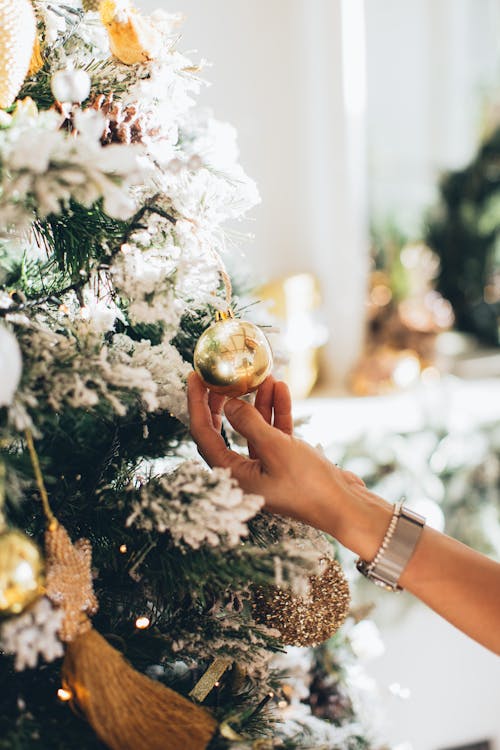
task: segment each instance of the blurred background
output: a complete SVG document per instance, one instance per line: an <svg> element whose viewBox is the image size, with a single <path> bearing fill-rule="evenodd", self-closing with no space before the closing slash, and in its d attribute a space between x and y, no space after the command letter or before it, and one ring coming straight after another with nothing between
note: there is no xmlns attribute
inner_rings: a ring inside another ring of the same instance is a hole
<svg viewBox="0 0 500 750"><path fill-rule="evenodd" d="M202 93L203 101L238 130L243 165L258 184L263 199L249 226L256 239L228 259L234 274L248 270L283 332L279 345L288 361L286 374L297 400L297 416L310 418L303 434L360 474L381 494L396 501L402 494L434 524L490 555L500 556L500 365L499 334L500 290L500 0L177 0L164 8L186 14L181 46L209 60L202 75L212 85ZM500 749L500 661L418 605L372 593L386 649L370 666L387 704L389 739L400 750L437 750L467 746ZM159 6L158 0L142 0L145 10Z"/></svg>

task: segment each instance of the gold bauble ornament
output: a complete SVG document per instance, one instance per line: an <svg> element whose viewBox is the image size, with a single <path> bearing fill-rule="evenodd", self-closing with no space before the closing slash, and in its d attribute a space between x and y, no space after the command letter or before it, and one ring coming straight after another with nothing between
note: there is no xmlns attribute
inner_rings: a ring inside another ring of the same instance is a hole
<svg viewBox="0 0 500 750"><path fill-rule="evenodd" d="M10 529L0 533L0 614L13 615L20 613L43 593L44 587L44 569L43 558L37 545L25 534L17 530Z"/></svg>
<svg viewBox="0 0 500 750"><path fill-rule="evenodd" d="M0 108L7 108L13 103L23 83L29 69L36 36L36 20L32 5L28 0L0 0Z"/></svg>
<svg viewBox="0 0 500 750"><path fill-rule="evenodd" d="M260 329L252 323L233 318L230 314L224 314L201 335L196 345L194 353L194 368L207 387L213 392L230 397L238 397L256 390L271 372L273 360L270 344Z"/></svg>
<svg viewBox="0 0 500 750"><path fill-rule="evenodd" d="M277 586L259 587L254 591L254 617L259 623L280 631L282 641L285 645L300 646L315 646L329 639L340 627L348 615L350 604L350 597L348 584L341 567L337 560L322 560L324 569L321 574L309 576L309 594L301 598L288 590Z"/></svg>

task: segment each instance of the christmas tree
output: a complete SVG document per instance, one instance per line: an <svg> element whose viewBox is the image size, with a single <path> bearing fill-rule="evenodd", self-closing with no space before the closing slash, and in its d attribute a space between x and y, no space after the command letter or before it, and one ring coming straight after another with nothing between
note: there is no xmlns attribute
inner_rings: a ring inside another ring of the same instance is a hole
<svg viewBox="0 0 500 750"><path fill-rule="evenodd" d="M500 343L498 321L500 306L500 267L498 255L500 182L498 167L498 160L500 148L500 128L496 127L485 138L471 162L465 168L444 174L441 180L439 202L429 214L425 237L427 243L438 255L440 262L438 289L453 306L458 330L473 334L486 344L496 346Z"/></svg>
<svg viewBox="0 0 500 750"><path fill-rule="evenodd" d="M285 654L285 645L311 646L331 635L346 614L347 592L332 542L314 530L262 512L263 498L244 494L225 470L210 470L195 459L189 440L185 387L196 342L217 311L226 311L228 285L223 258L231 249L224 223L240 219L258 200L257 188L240 167L233 129L194 106L201 83L198 66L177 50L179 17L159 11L147 18L124 1L0 0L0 540L0 748L80 748L379 747L357 710L354 676L346 680L353 652L340 632L317 652L305 648Z"/></svg>

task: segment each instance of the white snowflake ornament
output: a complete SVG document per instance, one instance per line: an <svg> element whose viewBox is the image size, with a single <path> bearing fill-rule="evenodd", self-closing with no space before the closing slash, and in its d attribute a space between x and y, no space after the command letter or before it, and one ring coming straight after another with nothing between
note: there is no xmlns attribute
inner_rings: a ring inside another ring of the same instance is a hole
<svg viewBox="0 0 500 750"><path fill-rule="evenodd" d="M58 633L63 619L63 611L55 608L47 597L42 597L28 610L21 615L7 620L0 629L0 648L7 653L16 655L14 664L16 671L21 671L27 668L36 668L40 656L48 663L64 655L63 643L59 640Z"/></svg>

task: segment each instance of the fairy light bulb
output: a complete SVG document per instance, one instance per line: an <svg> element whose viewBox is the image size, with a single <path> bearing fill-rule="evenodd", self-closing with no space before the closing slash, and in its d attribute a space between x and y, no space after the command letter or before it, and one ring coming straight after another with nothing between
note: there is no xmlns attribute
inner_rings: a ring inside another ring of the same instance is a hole
<svg viewBox="0 0 500 750"><path fill-rule="evenodd" d="M141 616L136 619L135 623L135 627L140 630L142 630L147 629L150 625L150 619L146 616Z"/></svg>
<svg viewBox="0 0 500 750"><path fill-rule="evenodd" d="M125 554L127 551L127 545L125 544L121 544L119 548L119 552L123 554Z"/></svg>
<svg viewBox="0 0 500 750"><path fill-rule="evenodd" d="M62 702L66 702L72 699L72 692L62 687L57 690L57 696Z"/></svg>

